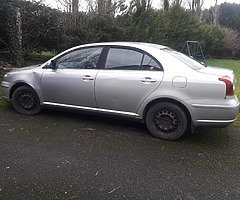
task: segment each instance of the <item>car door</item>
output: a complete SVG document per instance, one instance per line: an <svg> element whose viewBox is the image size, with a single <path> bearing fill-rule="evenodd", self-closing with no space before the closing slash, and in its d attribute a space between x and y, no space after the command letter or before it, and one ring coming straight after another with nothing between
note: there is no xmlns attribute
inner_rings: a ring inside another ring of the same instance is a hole
<svg viewBox="0 0 240 200"><path fill-rule="evenodd" d="M46 69L42 76L42 88L43 94L44 104L62 104L71 106L72 105L77 106L96 107L96 104L94 91L94 87L96 76L99 70L98 67L99 60L103 47L89 47L75 50L68 53L60 57L55 60L55 69Z"/></svg>
<svg viewBox="0 0 240 200"><path fill-rule="evenodd" d="M97 76L95 89L97 104L99 108L117 111L121 111L133 113L136 113L138 108L145 98L149 95L158 87L162 80L163 76L163 71L161 66L159 62L154 58L150 55L140 50L131 48L123 47L110 47L107 55L105 64L105 68L100 70Z"/></svg>

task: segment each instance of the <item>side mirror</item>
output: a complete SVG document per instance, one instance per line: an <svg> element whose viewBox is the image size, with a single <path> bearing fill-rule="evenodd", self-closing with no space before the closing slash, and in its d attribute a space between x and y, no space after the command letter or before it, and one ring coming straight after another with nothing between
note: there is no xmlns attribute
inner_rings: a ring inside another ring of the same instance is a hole
<svg viewBox="0 0 240 200"><path fill-rule="evenodd" d="M203 66L207 67L207 66L206 62L200 62Z"/></svg>
<svg viewBox="0 0 240 200"><path fill-rule="evenodd" d="M55 60L51 60L51 64L50 65L51 69L56 69L56 61Z"/></svg>
<svg viewBox="0 0 240 200"><path fill-rule="evenodd" d="M47 69L55 69L56 67L55 60L50 60L52 61L48 63L42 68Z"/></svg>

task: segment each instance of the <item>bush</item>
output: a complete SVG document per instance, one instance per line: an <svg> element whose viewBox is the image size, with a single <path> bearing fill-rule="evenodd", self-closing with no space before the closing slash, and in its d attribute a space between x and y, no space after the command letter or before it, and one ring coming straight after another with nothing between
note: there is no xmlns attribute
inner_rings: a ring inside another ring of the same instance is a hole
<svg viewBox="0 0 240 200"><path fill-rule="evenodd" d="M115 17L111 16L101 16L93 12L88 14L82 12L75 14L62 12L47 7L42 4L19 0L11 0L13 6L20 6L22 15L23 45L23 51L26 57L33 52L49 51L56 52L60 52L73 46L95 42L118 41L136 41L156 43L165 45L181 51L181 49L186 40L195 40L199 41L203 47L204 52L212 56L221 55L223 46L228 52L226 41L224 47L224 31L219 28L200 22L191 11L185 10L177 5L173 6L167 11L153 9L147 4L145 0L136 0L132 3L128 10ZM2 49L7 48L12 36L7 28L8 26L2 22L11 20L11 15L9 16L0 12L0 45ZM0 11L4 10L3 4L0 4ZM225 38L225 40L230 40Z"/></svg>
<svg viewBox="0 0 240 200"><path fill-rule="evenodd" d="M239 33L237 31L227 28L222 28L223 31L225 36L224 39L224 44L222 50L222 54L225 57L236 58L234 59L240 58L240 40Z"/></svg>

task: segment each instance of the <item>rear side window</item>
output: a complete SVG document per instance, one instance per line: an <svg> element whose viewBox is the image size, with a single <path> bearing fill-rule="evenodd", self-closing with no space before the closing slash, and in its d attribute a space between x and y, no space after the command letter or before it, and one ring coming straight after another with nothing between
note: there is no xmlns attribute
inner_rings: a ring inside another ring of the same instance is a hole
<svg viewBox="0 0 240 200"><path fill-rule="evenodd" d="M106 62L105 68L110 69L117 69L136 70L140 70L141 63L144 55L141 53L137 51L129 49L114 48L110 48L108 54Z"/></svg>
<svg viewBox="0 0 240 200"><path fill-rule="evenodd" d="M144 57L141 68L143 70L161 70L162 68L154 59L149 56L145 54Z"/></svg>
<svg viewBox="0 0 240 200"><path fill-rule="evenodd" d="M137 51L133 49L119 48L110 48L107 57L105 67L106 69L133 70L162 70L162 67L152 57L148 55L143 52Z"/></svg>

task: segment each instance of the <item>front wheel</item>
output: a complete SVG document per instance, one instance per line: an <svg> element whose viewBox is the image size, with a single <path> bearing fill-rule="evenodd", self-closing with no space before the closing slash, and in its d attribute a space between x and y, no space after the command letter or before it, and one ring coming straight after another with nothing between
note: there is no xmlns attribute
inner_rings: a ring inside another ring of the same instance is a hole
<svg viewBox="0 0 240 200"><path fill-rule="evenodd" d="M40 102L37 94L31 87L27 86L21 86L14 91L12 98L12 102L13 106L17 112L27 115L31 115L39 113L41 109Z"/></svg>
<svg viewBox="0 0 240 200"><path fill-rule="evenodd" d="M148 111L146 117L146 125L148 129L155 137L167 140L175 140L179 138L186 132L188 124L186 123L188 122L187 117L184 111L178 106L172 103L163 102L153 105Z"/></svg>

